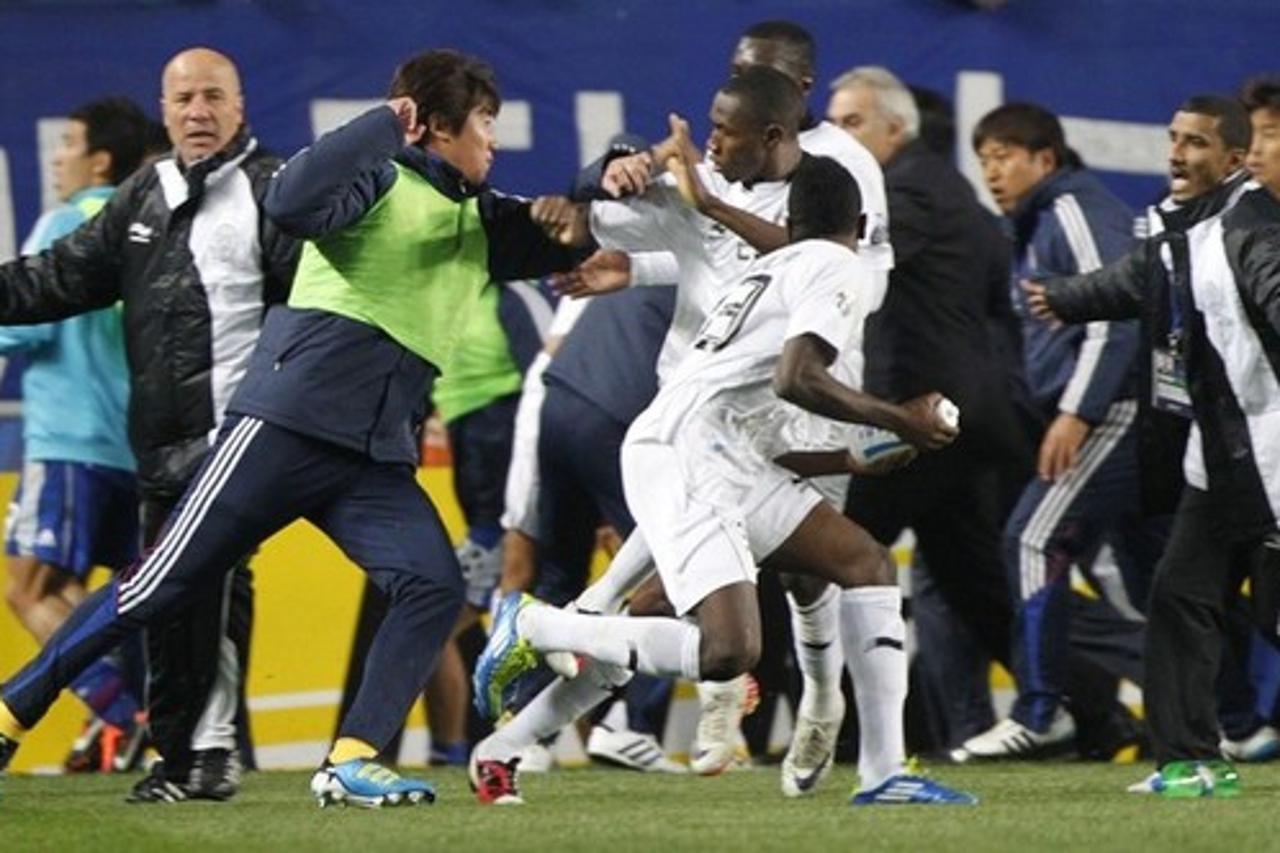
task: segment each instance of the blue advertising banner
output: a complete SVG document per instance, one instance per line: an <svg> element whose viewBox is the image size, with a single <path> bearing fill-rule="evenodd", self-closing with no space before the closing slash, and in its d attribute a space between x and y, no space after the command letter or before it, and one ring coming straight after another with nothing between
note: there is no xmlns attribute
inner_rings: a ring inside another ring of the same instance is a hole
<svg viewBox="0 0 1280 853"><path fill-rule="evenodd" d="M495 64L506 100L495 184L528 194L559 190L580 163L597 154L610 134L623 128L654 136L663 131L668 110L686 113L703 134L710 95L726 75L728 55L741 29L758 20L787 17L807 26L818 38L820 72L814 95L814 109L824 109L828 81L851 65L884 63L909 82L932 88L956 100L962 136L982 112L1004 100L1031 98L1070 118L1071 139L1129 202L1141 205L1161 189L1163 127L1179 100L1196 91L1234 91L1246 76L1273 69L1280 19L1274 3L1250 0L1013 0L990 11L960 0L468 0L445 3L428 0L211 0L183 2L110 2L87 0L11 1L0 6L0 150L0 233L0 249L9 248L31 227L43 204L40 138L51 148L50 120L105 92L127 94L149 106L157 104L160 68L174 52L201 43L228 52L241 67L250 121L268 146L287 155L308 142L315 132L383 94L396 62L427 47L451 46L480 55Z"/></svg>

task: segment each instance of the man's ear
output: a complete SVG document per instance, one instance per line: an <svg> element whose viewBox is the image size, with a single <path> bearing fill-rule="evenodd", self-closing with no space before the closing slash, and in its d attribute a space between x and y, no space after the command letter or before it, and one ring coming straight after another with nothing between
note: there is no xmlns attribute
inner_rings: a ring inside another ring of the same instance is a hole
<svg viewBox="0 0 1280 853"><path fill-rule="evenodd" d="M767 147L774 147L784 139L785 135L783 128L780 124L774 123L770 123L765 126L764 133L764 141Z"/></svg>
<svg viewBox="0 0 1280 853"><path fill-rule="evenodd" d="M1228 176L1243 167L1247 156L1247 149L1234 148L1228 150L1227 169Z"/></svg>
<svg viewBox="0 0 1280 853"><path fill-rule="evenodd" d="M90 165L95 181L104 184L109 184L113 183L112 179L113 161L112 155L107 150L97 150L89 154Z"/></svg>
<svg viewBox="0 0 1280 853"><path fill-rule="evenodd" d="M1058 162L1057 157L1054 151L1051 147L1046 147L1032 152L1032 158L1045 172L1052 172L1064 165Z"/></svg>
<svg viewBox="0 0 1280 853"><path fill-rule="evenodd" d="M454 131L449 125L445 117L438 113L433 113L429 115L424 123L427 129L423 143L428 144L435 141L438 138L445 140L451 140L455 135Z"/></svg>

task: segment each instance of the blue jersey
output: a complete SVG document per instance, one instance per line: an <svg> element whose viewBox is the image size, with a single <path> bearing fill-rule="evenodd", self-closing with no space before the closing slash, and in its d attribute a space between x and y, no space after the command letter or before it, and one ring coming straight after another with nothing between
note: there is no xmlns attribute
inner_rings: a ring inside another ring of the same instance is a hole
<svg viewBox="0 0 1280 853"><path fill-rule="evenodd" d="M131 471L136 467L127 436L127 415L129 384L119 306L86 313L60 322L33 325L0 327L0 354L24 353L28 364L22 378L25 454L28 460L78 462ZM110 187L93 187L78 192L64 205L43 215L23 247L23 254L39 253L95 215L113 191Z"/></svg>

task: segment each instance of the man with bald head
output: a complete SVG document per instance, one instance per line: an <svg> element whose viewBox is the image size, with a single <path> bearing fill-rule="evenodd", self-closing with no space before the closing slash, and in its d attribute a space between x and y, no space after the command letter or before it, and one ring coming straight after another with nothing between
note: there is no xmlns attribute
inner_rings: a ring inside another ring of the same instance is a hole
<svg viewBox="0 0 1280 853"><path fill-rule="evenodd" d="M228 56L200 46L177 54L163 70L161 106L173 152L145 166L122 184L101 213L44 252L0 266L0 324L41 322L121 303L130 380L129 437L137 461L144 545L155 543L164 521L202 464L230 397L243 376L267 306L285 301L299 249L261 214L261 199L280 160L262 151L245 122L238 70ZM164 759L129 795L132 802L171 802L190 798L227 799L238 787L237 728L252 611L252 591L245 562L148 635L151 736Z"/></svg>

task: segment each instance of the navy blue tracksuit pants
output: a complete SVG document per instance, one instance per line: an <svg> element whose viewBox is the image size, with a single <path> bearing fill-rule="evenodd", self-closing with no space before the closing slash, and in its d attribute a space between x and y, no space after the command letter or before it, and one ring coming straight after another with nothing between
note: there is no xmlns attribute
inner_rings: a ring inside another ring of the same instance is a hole
<svg viewBox="0 0 1280 853"><path fill-rule="evenodd" d="M1098 548L1104 537L1111 537L1128 593L1138 609L1145 609L1145 592L1168 535L1168 518L1146 518L1142 516L1135 428L1136 402L1129 400L1114 403L1083 444L1075 466L1052 483L1036 478L1028 484L1006 525L1004 541L1005 560L1015 604L1013 664L1018 696L1010 716L1037 731L1046 731L1063 699L1064 667L1069 645L1070 567Z"/></svg>
<svg viewBox="0 0 1280 853"><path fill-rule="evenodd" d="M596 545L596 530L601 523L610 524L624 539L636 526L623 495L619 453L628 427L579 394L555 381L546 383L546 395L541 410L538 450L538 578L533 593L539 598L561 607L576 598L587 585L590 561Z"/></svg>
<svg viewBox="0 0 1280 853"><path fill-rule="evenodd" d="M386 595L391 606L370 648L359 693L339 729L339 736L357 737L380 749L395 734L418 696L455 621L463 599L461 573L447 535L433 505L417 483L411 465L375 462L362 454L249 417L227 417L217 442L176 508L154 549L139 563L88 598L59 629L37 657L2 687L0 697L25 728L38 722L62 690L83 669L134 631L157 621L208 588L222 583L227 567L234 566L264 540L298 518L306 518L332 539Z"/></svg>

